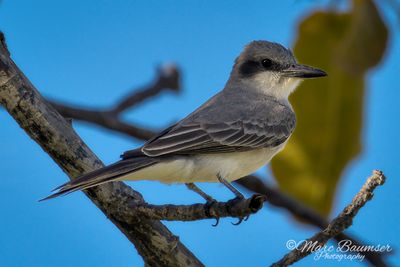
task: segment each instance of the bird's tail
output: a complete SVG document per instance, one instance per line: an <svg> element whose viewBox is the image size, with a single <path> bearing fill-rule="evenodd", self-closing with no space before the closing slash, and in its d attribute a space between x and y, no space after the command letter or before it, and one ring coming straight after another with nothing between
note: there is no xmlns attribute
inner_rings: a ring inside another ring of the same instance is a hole
<svg viewBox="0 0 400 267"><path fill-rule="evenodd" d="M80 176L52 190L57 192L47 197L40 200L41 201L47 200L79 190L83 190L92 187L108 182L115 181L124 176L131 173L152 165L158 162L157 159L144 156L121 160L115 163Z"/></svg>

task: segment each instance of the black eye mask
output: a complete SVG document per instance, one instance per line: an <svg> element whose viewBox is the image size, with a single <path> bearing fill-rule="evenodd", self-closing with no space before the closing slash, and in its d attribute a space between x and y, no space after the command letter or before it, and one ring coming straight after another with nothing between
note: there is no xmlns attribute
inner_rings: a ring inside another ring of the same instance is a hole
<svg viewBox="0 0 400 267"><path fill-rule="evenodd" d="M250 60L248 60L241 64L239 68L239 72L241 76L246 77L250 77L258 73L265 71L279 71L285 68L280 64L270 59L264 59L260 61Z"/></svg>

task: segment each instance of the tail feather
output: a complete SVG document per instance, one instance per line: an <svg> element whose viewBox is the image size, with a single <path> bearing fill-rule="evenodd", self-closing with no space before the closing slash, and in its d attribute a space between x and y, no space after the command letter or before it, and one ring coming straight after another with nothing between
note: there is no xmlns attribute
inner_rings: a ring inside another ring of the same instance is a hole
<svg viewBox="0 0 400 267"><path fill-rule="evenodd" d="M119 179L120 177L139 170L154 164L158 162L158 160L154 158L148 157L137 157L119 161L115 163L80 176L75 179L63 184L51 191L57 191L49 196L38 201L43 201L74 192L78 190L82 190L99 185L104 183L114 181Z"/></svg>

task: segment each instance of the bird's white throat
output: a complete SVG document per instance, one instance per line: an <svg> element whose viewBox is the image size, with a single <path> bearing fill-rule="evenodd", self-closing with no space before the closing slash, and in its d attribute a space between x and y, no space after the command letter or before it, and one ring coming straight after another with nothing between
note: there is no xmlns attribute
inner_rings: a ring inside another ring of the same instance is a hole
<svg viewBox="0 0 400 267"><path fill-rule="evenodd" d="M287 100L289 96L296 88L300 83L301 79L297 78L293 78L283 77L278 74L270 72L262 72L249 79L247 79L246 83L250 83L248 85L264 94L272 96L280 100Z"/></svg>

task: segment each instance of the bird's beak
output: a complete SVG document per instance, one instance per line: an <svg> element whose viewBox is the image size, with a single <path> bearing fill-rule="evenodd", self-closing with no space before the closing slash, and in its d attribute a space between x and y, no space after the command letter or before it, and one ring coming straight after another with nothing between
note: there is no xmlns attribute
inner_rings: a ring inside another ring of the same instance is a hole
<svg viewBox="0 0 400 267"><path fill-rule="evenodd" d="M327 74L325 71L315 68L306 65L296 64L292 64L287 68L283 70L282 71L282 75L286 76L286 77L307 78L311 78L327 76Z"/></svg>

